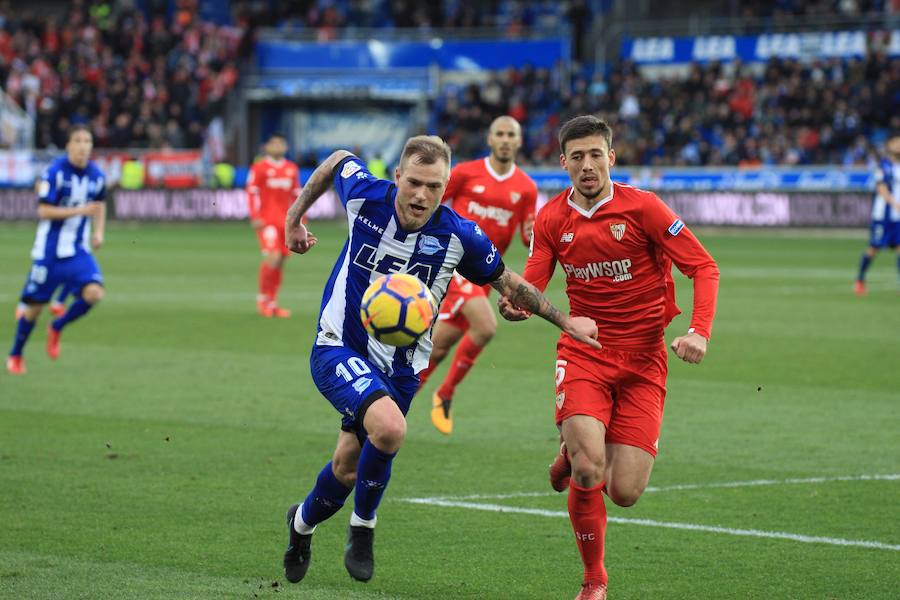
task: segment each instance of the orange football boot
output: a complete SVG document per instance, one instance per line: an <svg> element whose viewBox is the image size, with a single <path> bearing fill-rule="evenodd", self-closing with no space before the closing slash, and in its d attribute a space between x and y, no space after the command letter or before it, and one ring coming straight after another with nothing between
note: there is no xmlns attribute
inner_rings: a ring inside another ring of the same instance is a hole
<svg viewBox="0 0 900 600"><path fill-rule="evenodd" d="M451 400L444 400L436 393L434 393L432 399L431 419L433 424L438 431L445 435L451 435L453 426L451 411Z"/></svg>

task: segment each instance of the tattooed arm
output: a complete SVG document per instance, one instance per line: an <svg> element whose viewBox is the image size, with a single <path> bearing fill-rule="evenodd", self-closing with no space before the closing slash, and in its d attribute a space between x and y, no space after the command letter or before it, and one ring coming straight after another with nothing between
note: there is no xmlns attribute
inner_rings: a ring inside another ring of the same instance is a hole
<svg viewBox="0 0 900 600"><path fill-rule="evenodd" d="M332 185L333 170L346 156L353 156L350 152L343 150L337 150L316 168L304 186L301 192L287 213L285 225L285 234L286 244L291 251L302 254L306 252L317 243L317 238L309 233L301 220L303 216L317 199Z"/></svg>
<svg viewBox="0 0 900 600"><path fill-rule="evenodd" d="M571 317L563 314L534 286L528 282L518 274L506 268L498 279L490 283L499 293L521 311L525 311L535 314L552 323L558 327L573 338L597 348L601 348L600 344L596 341L597 333L596 323L591 319L584 317Z"/></svg>

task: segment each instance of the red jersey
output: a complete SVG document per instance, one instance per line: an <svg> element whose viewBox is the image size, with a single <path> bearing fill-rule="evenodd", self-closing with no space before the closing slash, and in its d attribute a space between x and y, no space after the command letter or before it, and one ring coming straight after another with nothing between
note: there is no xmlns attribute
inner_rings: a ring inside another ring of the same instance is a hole
<svg viewBox="0 0 900 600"><path fill-rule="evenodd" d="M680 311L675 303L674 284L671 274L672 262L694 282L694 303L691 327L702 336L709 338L715 309L719 275L716 263L696 238L672 210L654 194L622 184L612 183L611 195L586 211L570 200L573 189L569 188L555 197L538 213L524 277L543 291L552 276L557 260L566 273L566 290L572 315L592 317L598 325L599 340L604 346L631 351L653 351L664 347L663 330Z"/></svg>
<svg viewBox="0 0 900 600"><path fill-rule="evenodd" d="M256 219L262 220L266 224L276 225L283 227L287 212L299 193L300 189L297 165L285 158L278 161L265 157L252 165L248 176L246 188L248 193L249 215L251 220Z"/></svg>
<svg viewBox="0 0 900 600"><path fill-rule="evenodd" d="M529 244L523 225L534 215L537 196L537 186L528 175L514 165L509 173L501 176L494 171L488 157L458 164L453 168L442 202L452 201L452 209L460 215L477 223L502 254L506 251L518 228L524 244Z"/></svg>

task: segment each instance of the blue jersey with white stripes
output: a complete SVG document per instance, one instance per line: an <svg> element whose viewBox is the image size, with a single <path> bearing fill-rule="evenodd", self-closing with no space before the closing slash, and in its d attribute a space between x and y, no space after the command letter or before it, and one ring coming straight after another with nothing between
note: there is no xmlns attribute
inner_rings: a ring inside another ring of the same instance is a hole
<svg viewBox="0 0 900 600"><path fill-rule="evenodd" d="M102 172L92 160L83 168L78 168L71 164L65 155L49 165L45 171L39 184L39 202L62 207L77 207L93 201L105 201L105 179ZM81 253L91 254L91 220L88 216L79 215L60 220L40 219L31 257L35 260L50 261L72 257Z"/></svg>
<svg viewBox="0 0 900 600"><path fill-rule="evenodd" d="M499 278L504 268L498 250L475 223L461 217L446 206L439 206L425 226L415 231L404 231L398 224L394 206L397 191L394 183L376 178L356 156L348 156L334 170L334 187L347 213L349 237L340 254L325 288L318 326L317 345L345 346L364 356L389 376L408 376L419 372L427 366L432 347L429 330L414 346L398 348L380 343L367 335L360 318L359 310L362 296L369 284L382 275L390 273L408 273L416 276L428 286L438 302L442 301L455 269L475 284L484 284Z"/></svg>
<svg viewBox="0 0 900 600"><path fill-rule="evenodd" d="M880 164L876 172L876 184L883 183L887 185L889 192L895 200L900 200L900 165L894 163L888 159L883 159ZM871 215L871 219L874 224L896 223L900 222L900 211L892 206L882 198L880 194L876 193L873 202Z"/></svg>

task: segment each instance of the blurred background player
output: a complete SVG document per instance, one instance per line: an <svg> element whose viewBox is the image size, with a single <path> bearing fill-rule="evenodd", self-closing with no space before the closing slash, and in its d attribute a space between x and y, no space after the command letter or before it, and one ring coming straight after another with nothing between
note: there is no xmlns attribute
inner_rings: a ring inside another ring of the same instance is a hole
<svg viewBox="0 0 900 600"><path fill-rule="evenodd" d="M390 479L392 463L406 436L406 415L419 384L417 373L426 368L431 344L427 333L410 347L398 348L380 343L366 335L359 313L362 295L371 282L384 273L407 272L421 278L440 302L456 268L478 284L490 284L505 296L512 296L518 306L529 307L570 335L595 346L596 327L590 319L564 316L518 274L506 269L496 247L478 226L440 205L450 172L450 148L438 136L416 136L405 142L395 174L395 183L373 177L357 156L343 150L335 151L314 171L288 215L285 236L292 251L306 254L317 242L301 222L302 215L332 184L348 214L349 237L335 264L324 293L316 340L310 355L311 374L318 390L343 417L333 459L323 467L305 501L288 509L289 544L283 560L286 580L295 583L303 579L310 563L312 534L317 525L336 514L353 491L354 503L344 561L351 578L368 582L374 571L373 545L376 511Z"/></svg>
<svg viewBox="0 0 900 600"><path fill-rule="evenodd" d="M66 311L66 302L73 292L69 285L64 285L59 288L55 298L52 299L48 307L50 312L56 317L62 316ZM17 305L16 309L15 318L17 320L23 316L27 305L20 301Z"/></svg>
<svg viewBox="0 0 900 600"><path fill-rule="evenodd" d="M247 181L247 189L250 221L257 234L263 257L260 267L257 300L257 311L261 316L285 318L290 317L290 311L279 306L276 298L282 281L284 263L289 253L285 244L284 224L287 211L301 191L298 165L285 158L288 147L286 137L278 132L270 135L264 147L264 157L252 165Z"/></svg>
<svg viewBox="0 0 900 600"><path fill-rule="evenodd" d="M490 156L462 163L453 168L443 201L448 202L458 214L477 223L503 255L518 230L525 246L529 245L538 190L534 181L514 163L522 142L520 123L510 116L500 116L492 122L487 137ZM457 273L451 282L432 333L433 347L429 366L420 376L420 388L425 384L434 368L441 362L455 344L459 344L445 379L433 395L431 417L433 424L441 433L449 435L452 431L451 403L457 386L470 370L478 356L496 332L497 322L494 310L487 298L491 287L475 285Z"/></svg>
<svg viewBox="0 0 900 600"><path fill-rule="evenodd" d="M693 316L687 334L674 339L671 348L681 360L698 364L705 355L715 310L719 273L716 263L685 225L655 194L610 181L610 169L615 163L611 129L606 122L590 115L570 119L559 131L560 163L567 170L572 186L553 198L537 216L524 277L542 291L550 280L558 261L564 269L571 314L590 316L597 322L601 351L563 337L557 344L556 379L556 422L565 443L556 462L567 468L551 468L551 484L559 491L569 486L568 506L570 518L584 566L583 588L575 600L606 600L607 576L603 561L607 517L603 493L622 508L635 504L647 486L657 451L666 391L667 359L663 330L679 312L671 272L672 262L694 282ZM513 320L528 316L500 298L501 314Z"/></svg>
<svg viewBox="0 0 900 600"><path fill-rule="evenodd" d="M893 133L885 143L886 155L880 162L876 174L876 191L873 201L871 214L869 246L862 255L854 290L857 295L866 295L865 275L872 261L881 249L889 247L897 250L898 286L900 286L900 133Z"/></svg>
<svg viewBox="0 0 900 600"><path fill-rule="evenodd" d="M47 168L39 185L38 226L32 253L33 263L20 299L26 306L23 314L18 320L12 348L7 361L7 372L14 374L24 374L26 370L23 358L24 347L44 306L58 286L69 287L77 297L64 314L52 322L48 329L47 352L52 359L58 358L60 350L60 336L64 327L86 314L103 296L103 277L91 251L101 246L104 239L106 211L105 200L105 180L102 172L90 158L93 146L92 133L84 125L75 125L70 129L66 146L66 156L57 159Z"/></svg>

